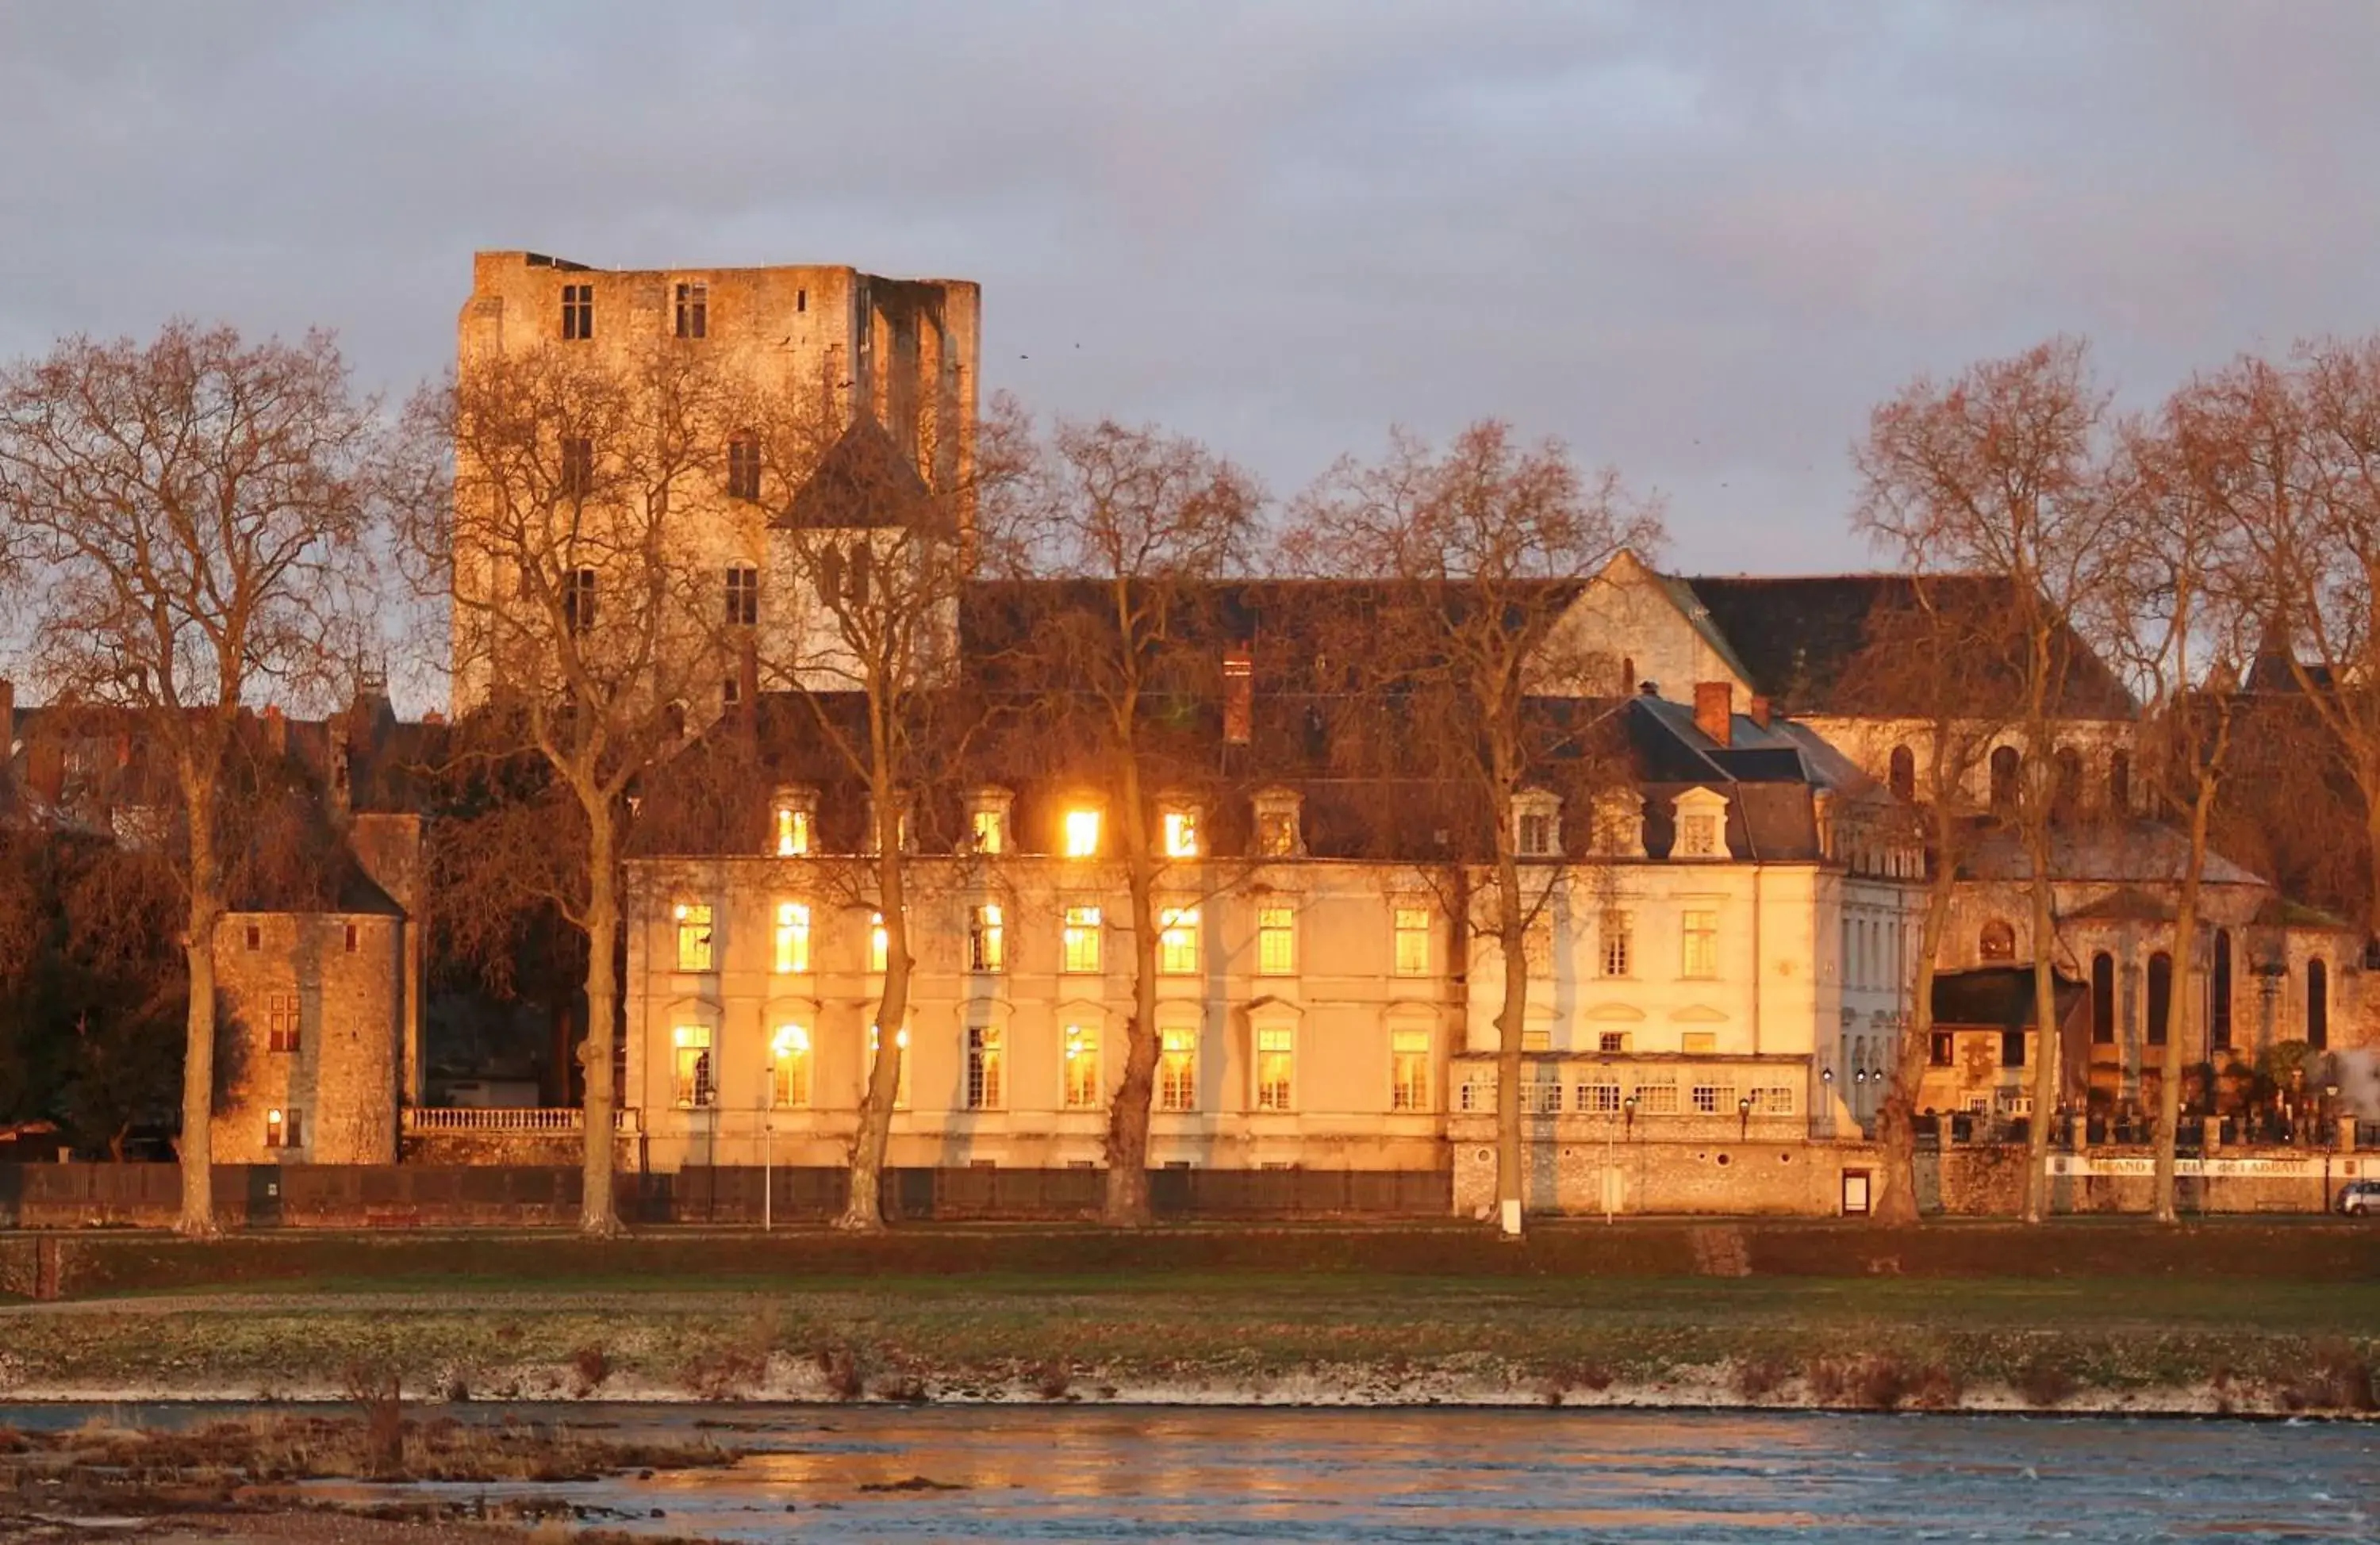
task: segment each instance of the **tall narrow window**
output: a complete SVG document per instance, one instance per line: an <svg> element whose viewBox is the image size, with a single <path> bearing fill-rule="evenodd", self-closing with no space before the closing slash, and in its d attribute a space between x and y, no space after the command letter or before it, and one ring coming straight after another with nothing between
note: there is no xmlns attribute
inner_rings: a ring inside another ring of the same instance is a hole
<svg viewBox="0 0 2380 1545"><path fill-rule="evenodd" d="M359 952L360 935L358 923L350 923L344 925L343 934L343 948L345 953L353 954Z"/></svg>
<svg viewBox="0 0 2380 1545"><path fill-rule="evenodd" d="M725 571L725 620L732 626L754 626L758 620L758 590L759 573L756 567L730 566Z"/></svg>
<svg viewBox="0 0 2380 1545"><path fill-rule="evenodd" d="M808 1029L795 1023L779 1026L771 1039L771 1100L776 1106L790 1108L807 1107L810 1102L811 1076L811 1043Z"/></svg>
<svg viewBox="0 0 2380 1545"><path fill-rule="evenodd" d="M2098 1044L2113 1044L2116 1040L2116 975L2114 960L2108 952L2101 951L2094 955L2091 970L2091 984L2092 1042Z"/></svg>
<svg viewBox="0 0 2380 1545"><path fill-rule="evenodd" d="M966 1099L968 1108L979 1110L997 1109L1002 1104L1003 1077L1003 1032L998 1025L969 1027L967 1033Z"/></svg>
<svg viewBox="0 0 2380 1545"><path fill-rule="evenodd" d="M880 974L887 971L889 960L889 933L880 911L871 914L869 943L869 972Z"/></svg>
<svg viewBox="0 0 2380 1545"><path fill-rule="evenodd" d="M1421 1112L1429 1109L1430 1067L1430 1035L1427 1030L1397 1030L1390 1033L1391 1110L1399 1112Z"/></svg>
<svg viewBox="0 0 2380 1545"><path fill-rule="evenodd" d="M560 443L559 485L563 496L582 499L592 491L594 481L594 456L591 439L580 436L564 437Z"/></svg>
<svg viewBox="0 0 2380 1545"><path fill-rule="evenodd" d="M562 599L565 624L568 632L575 635L582 635L593 629L597 612L597 573L594 569L583 567L568 571L565 574Z"/></svg>
<svg viewBox="0 0 2380 1545"><path fill-rule="evenodd" d="M727 494L731 500L756 501L760 498L761 458L759 441L750 434L739 434L730 438L727 448Z"/></svg>
<svg viewBox="0 0 2380 1545"><path fill-rule="evenodd" d="M1264 975L1289 975L1294 972L1294 911L1289 906L1263 906L1257 910L1257 972Z"/></svg>
<svg viewBox="0 0 2380 1545"><path fill-rule="evenodd" d="M1692 979L1710 979L1718 976L1718 913L1707 910L1687 910L1682 913L1682 947L1681 975Z"/></svg>
<svg viewBox="0 0 2380 1545"><path fill-rule="evenodd" d="M269 1051L275 1053L297 1053L301 1045L298 997L294 995L273 994L268 999Z"/></svg>
<svg viewBox="0 0 2380 1545"><path fill-rule="evenodd" d="M2228 929L2217 929L2214 941L2214 956L2211 972L2210 1042L2215 1049L2229 1048L2232 1044L2232 1002L2233 991L2231 935Z"/></svg>
<svg viewBox="0 0 2380 1545"><path fill-rule="evenodd" d="M1522 812L1517 817L1517 851L1523 856L1540 857L1551 854L1553 843L1553 823L1550 815L1541 812Z"/></svg>
<svg viewBox="0 0 2380 1545"><path fill-rule="evenodd" d="M1099 810L1083 808L1067 811L1064 815L1062 836L1064 855L1071 858L1094 857L1099 851L1100 834L1100 815Z"/></svg>
<svg viewBox="0 0 2380 1545"><path fill-rule="evenodd" d="M700 339L707 336L707 282L680 282L674 287L674 331L677 338Z"/></svg>
<svg viewBox="0 0 2380 1545"><path fill-rule="evenodd" d="M2146 1044L2153 1045L2165 1045L2168 1038L2168 1026L2173 1001L2172 961L2169 954L2161 951L2152 954L2148 966Z"/></svg>
<svg viewBox="0 0 2380 1545"><path fill-rule="evenodd" d="M772 806L774 851L778 856L805 856L811 851L811 812L807 806L782 795Z"/></svg>
<svg viewBox="0 0 2380 1545"><path fill-rule="evenodd" d="M298 1123L297 1111L293 1109L271 1108L266 1113L265 1147L279 1148L297 1146Z"/></svg>
<svg viewBox="0 0 2380 1545"><path fill-rule="evenodd" d="M1188 810L1165 811L1162 819L1162 837L1164 851L1168 857L1182 858L1196 857L1199 851L1199 839L1196 812Z"/></svg>
<svg viewBox="0 0 2380 1545"><path fill-rule="evenodd" d="M1062 1094L1064 1108L1077 1110L1099 1108L1101 1104L1099 1037L1095 1029L1075 1025L1064 1027L1062 1044Z"/></svg>
<svg viewBox="0 0 2380 1545"><path fill-rule="evenodd" d="M1000 972L1005 968L1003 909L997 903L985 903L970 909L968 937L969 970L978 972Z"/></svg>
<svg viewBox="0 0 2380 1545"><path fill-rule="evenodd" d="M1097 906L1069 906L1063 911L1062 969L1068 973L1096 973L1101 970L1102 911Z"/></svg>
<svg viewBox="0 0 2380 1545"><path fill-rule="evenodd" d="M1196 1110L1196 1031L1186 1028L1172 1028L1161 1032L1158 1083L1159 1109L1170 1112L1187 1112Z"/></svg>
<svg viewBox="0 0 2380 1545"><path fill-rule="evenodd" d="M1890 792L1897 798L1905 801L1913 800L1915 774L1914 757L1910 748L1904 745L1896 745L1889 754L1888 780Z"/></svg>
<svg viewBox="0 0 2380 1545"><path fill-rule="evenodd" d="M894 1037L895 1092L894 1102L896 1108L906 1108L910 1102L910 1069L906 1053L910 1046L910 1032L905 1026ZM866 1087L866 1080L873 1078L873 1067L881 1046L880 1026L871 1025L869 1029L868 1044L869 1068L863 1076L863 1097Z"/></svg>
<svg viewBox="0 0 2380 1545"><path fill-rule="evenodd" d="M2327 1020L2328 1017L2327 966L2324 960L2318 957L2309 960L2306 974L2306 1008L2305 1024L2306 1041L2310 1049L2319 1051L2327 1049Z"/></svg>
<svg viewBox="0 0 2380 1545"><path fill-rule="evenodd" d="M810 971L811 915L809 907L804 903L783 900L776 906L774 935L774 971L780 974L806 973Z"/></svg>
<svg viewBox="0 0 2380 1545"><path fill-rule="evenodd" d="M680 1025L674 1028L674 1101L678 1106L698 1108L715 1104L711 1029L703 1025Z"/></svg>
<svg viewBox="0 0 2380 1545"><path fill-rule="evenodd" d="M1599 973L1608 978L1623 978L1631 975L1633 960L1633 927L1630 913L1612 908L1602 912L1600 923Z"/></svg>
<svg viewBox="0 0 2380 1545"><path fill-rule="evenodd" d="M1400 976L1427 976L1430 970L1431 913L1427 907L1399 906L1394 909L1394 972Z"/></svg>
<svg viewBox="0 0 2380 1545"><path fill-rule="evenodd" d="M2014 810L2018 801L2022 770L2022 754L2014 746L2001 745L1991 753L1988 765L1991 805L1996 812L2005 813Z"/></svg>
<svg viewBox="0 0 2380 1545"><path fill-rule="evenodd" d="M713 917L711 906L704 903L680 903L675 908L677 971L684 972L706 972L713 970Z"/></svg>
<svg viewBox="0 0 2380 1545"><path fill-rule="evenodd" d="M2129 814L2131 807L2131 791L2130 788L2131 758L2128 752L2119 749L2111 753L2108 765L2107 803L2111 812L2119 815Z"/></svg>
<svg viewBox="0 0 2380 1545"><path fill-rule="evenodd" d="M561 332L565 341L587 341L594 337L593 284L565 284L562 288Z"/></svg>
<svg viewBox="0 0 2380 1545"><path fill-rule="evenodd" d="M1160 917L1159 969L1161 974L1194 975L1198 970L1198 934L1200 915L1197 908L1176 908L1160 911Z"/></svg>
<svg viewBox="0 0 2380 1545"><path fill-rule="evenodd" d="M1258 1110L1282 1112L1292 1109L1294 1030L1287 1027L1268 1027L1257 1030L1257 1105Z"/></svg>

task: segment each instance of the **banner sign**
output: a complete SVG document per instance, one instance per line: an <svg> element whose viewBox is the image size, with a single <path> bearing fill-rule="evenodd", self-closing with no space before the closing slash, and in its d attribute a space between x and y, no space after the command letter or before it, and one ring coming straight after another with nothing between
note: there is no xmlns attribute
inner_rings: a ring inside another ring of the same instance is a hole
<svg viewBox="0 0 2380 1545"><path fill-rule="evenodd" d="M2178 1177L2288 1179L2355 1178L2365 1165L2380 1175L2380 1158L2336 1157L2328 1160L2319 1157L2177 1157ZM2149 1155L2051 1154L2048 1159L2052 1175L2083 1177L2155 1175L2155 1158Z"/></svg>

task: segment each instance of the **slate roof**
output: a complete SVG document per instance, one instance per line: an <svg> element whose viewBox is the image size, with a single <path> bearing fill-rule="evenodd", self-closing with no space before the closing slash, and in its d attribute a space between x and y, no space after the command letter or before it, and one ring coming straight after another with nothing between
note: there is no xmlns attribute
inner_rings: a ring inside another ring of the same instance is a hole
<svg viewBox="0 0 2380 1545"><path fill-rule="evenodd" d="M2143 817L2121 821L2093 821L2052 829L2050 867L2058 883L2123 886L2159 886L2179 884L2186 871L2188 837L2168 825ZM2028 878L2033 871L2019 833L1986 829L1971 849L1961 867L1962 877L2015 882ZM2207 852L2202 883L2216 886L2267 886L2267 881L2216 851Z"/></svg>

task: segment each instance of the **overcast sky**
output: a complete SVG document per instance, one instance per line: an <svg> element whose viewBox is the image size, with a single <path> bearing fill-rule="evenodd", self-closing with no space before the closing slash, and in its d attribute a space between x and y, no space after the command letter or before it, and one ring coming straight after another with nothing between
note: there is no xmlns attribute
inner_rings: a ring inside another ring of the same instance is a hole
<svg viewBox="0 0 2380 1545"><path fill-rule="evenodd" d="M176 313L264 332L335 328L364 381L397 392L448 363L473 248L528 247L605 267L825 262L981 282L986 381L1043 410L1154 421L1201 436L1290 494L1342 451L1375 451L1391 422L1437 437L1484 415L1556 436L1670 501L1670 566L1691 572L1826 571L1872 561L1847 531L1847 450L1874 402L1903 381L2067 331L2089 335L2115 382L2140 401L2237 352L2380 326L2380 5L2368 0L1754 4L1754 0L1490 5L1480 0L1026 4L271 4L0 0L0 356L41 350L62 332L143 333Z"/></svg>

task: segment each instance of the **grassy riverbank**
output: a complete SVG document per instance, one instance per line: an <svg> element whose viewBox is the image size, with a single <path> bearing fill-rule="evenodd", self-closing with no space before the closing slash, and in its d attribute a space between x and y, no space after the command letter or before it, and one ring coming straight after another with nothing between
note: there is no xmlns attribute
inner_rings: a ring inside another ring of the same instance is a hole
<svg viewBox="0 0 2380 1545"><path fill-rule="evenodd" d="M1089 1232L904 1234L878 1242L816 1234L768 1239L678 1236L599 1248L570 1239L241 1239L212 1247L125 1238L68 1301L0 1310L0 1399L334 1396L359 1379L395 1377L410 1395L443 1398L1639 1403L2289 1412L2368 1412L2380 1346L2380 1229L2224 1223L2178 1231L2115 1225L1881 1231L1764 1225L1548 1230L1518 1248L1467 1231L1175 1231L1137 1238Z"/></svg>

